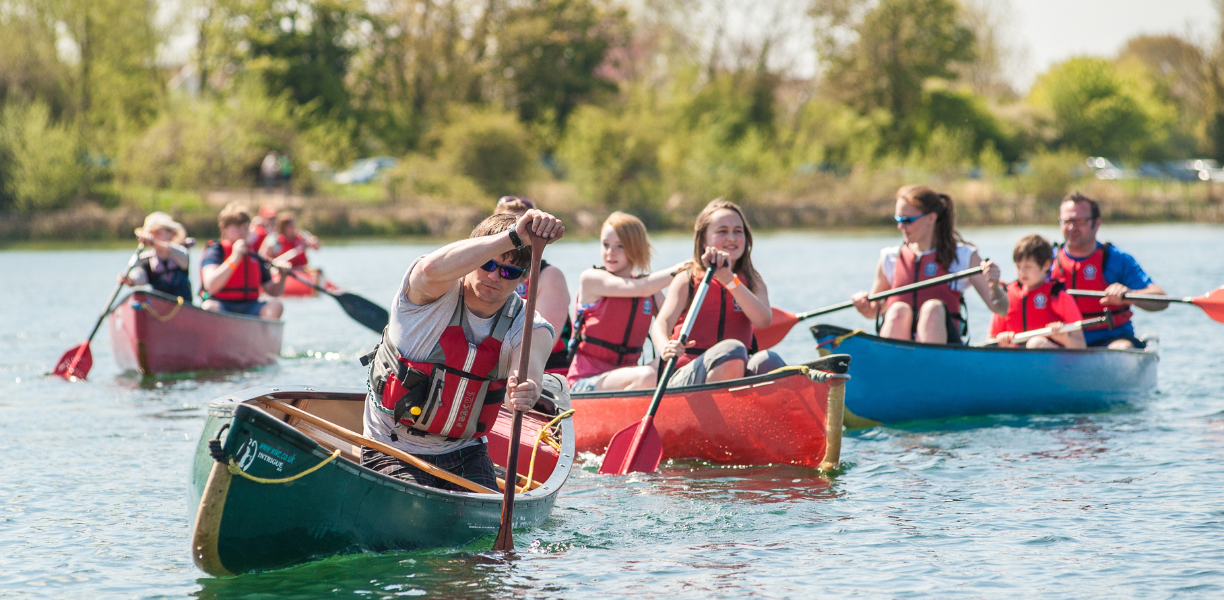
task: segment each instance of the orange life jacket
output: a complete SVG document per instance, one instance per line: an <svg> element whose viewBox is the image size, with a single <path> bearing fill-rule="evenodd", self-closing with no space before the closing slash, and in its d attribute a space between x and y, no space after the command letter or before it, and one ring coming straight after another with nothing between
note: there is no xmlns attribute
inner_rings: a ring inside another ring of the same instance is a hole
<svg viewBox="0 0 1224 600"><path fill-rule="evenodd" d="M1111 249L1111 244L1107 242L1098 246L1087 258L1078 261L1067 254L1065 246L1057 247L1054 264L1051 270L1053 277L1062 281L1068 289L1104 291L1109 285L1104 276L1105 268ZM1117 327L1129 322L1132 316L1129 304L1123 304L1120 308L1106 309L1097 297L1074 297L1084 319L1107 315L1111 317L1108 322L1086 327L1085 330L1103 329Z"/></svg>
<svg viewBox="0 0 1224 600"><path fill-rule="evenodd" d="M596 360L619 366L636 365L649 332L650 324L659 307L655 306L652 296L640 297L602 297L594 304L580 313L573 339L576 343L575 352L588 356Z"/></svg>
<svg viewBox="0 0 1224 600"><path fill-rule="evenodd" d="M912 332L917 332L918 312L923 304L929 300L939 300L944 304L946 318L955 324L963 336L966 329L961 310L963 299L962 293L952 288L952 281L917 290L909 294L902 294L888 298L885 305L886 308L898 302L910 305L914 315L912 322ZM919 258L906 242L899 246L898 258L894 270L892 288L900 287L948 274L948 269L936 262L936 252L928 252ZM882 320L877 319L877 334L882 326Z"/></svg>
<svg viewBox="0 0 1224 600"><path fill-rule="evenodd" d="M756 351L756 344L753 332L753 325L726 288L715 279L711 279L710 287L695 317L696 320L687 341L696 342L695 346L686 349L685 354L680 356L676 368L682 367L720 341L728 339L735 339L741 341L751 353ZM678 339L688 316L687 307L677 320L670 339ZM689 301L693 299L699 281L694 274L689 283Z"/></svg>
<svg viewBox="0 0 1224 600"><path fill-rule="evenodd" d="M201 287L200 294L202 298L231 302L245 302L259 300L261 284L261 271L259 261L253 257L248 252L240 263L234 267L232 273L222 289L215 293L208 293L205 289L203 283L203 271L201 268ZM233 242L228 240L208 242L210 245L219 243L223 250L223 261L229 259L233 250Z"/></svg>
<svg viewBox="0 0 1224 600"><path fill-rule="evenodd" d="M425 361L412 361L400 355L395 345L385 335L375 350L361 359L363 365L373 362L368 381L382 408L391 413L397 424L408 426L410 433L443 435L450 439L468 439L488 432L497 418L506 390L506 379L491 379L491 375L497 368L505 335L523 307L522 301L512 297L497 314L491 334L478 344L469 343L460 321L465 307L461 294L453 316Z"/></svg>
<svg viewBox="0 0 1224 600"><path fill-rule="evenodd" d="M301 236L295 236L290 239L282 234L277 234L277 240L279 248L279 254L283 254L297 248L302 248L299 252L289 260L289 264L294 268L303 267L309 263L306 254L305 243Z"/></svg>

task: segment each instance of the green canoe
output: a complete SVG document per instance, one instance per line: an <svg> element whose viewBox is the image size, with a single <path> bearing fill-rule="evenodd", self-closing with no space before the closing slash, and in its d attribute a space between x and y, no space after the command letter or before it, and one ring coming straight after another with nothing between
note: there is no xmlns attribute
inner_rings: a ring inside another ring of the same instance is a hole
<svg viewBox="0 0 1224 600"><path fill-rule="evenodd" d="M355 433L361 433L365 389L283 386L250 389L210 401L207 421L196 451L191 482L193 560L201 569L215 576L278 568L336 554L462 546L499 530L502 493L452 492L398 480L360 466L359 447L329 430L272 408L278 401ZM515 495L514 528L536 527L548 519L558 492L569 475L575 454L572 421L533 411L525 414L518 473L523 478L531 470L532 489ZM493 461L504 467L512 416L505 410L487 437ZM214 459L209 450L209 441L219 437L225 465ZM536 443L544 429L544 441Z"/></svg>

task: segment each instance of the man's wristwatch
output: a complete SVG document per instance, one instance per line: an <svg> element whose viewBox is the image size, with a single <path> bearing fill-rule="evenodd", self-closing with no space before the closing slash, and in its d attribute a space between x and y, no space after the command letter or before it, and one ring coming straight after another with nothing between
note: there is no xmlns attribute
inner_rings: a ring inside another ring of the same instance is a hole
<svg viewBox="0 0 1224 600"><path fill-rule="evenodd" d="M523 244L521 239L514 229L509 229L508 232L510 240L514 246L516 250L523 250L526 246Z"/></svg>

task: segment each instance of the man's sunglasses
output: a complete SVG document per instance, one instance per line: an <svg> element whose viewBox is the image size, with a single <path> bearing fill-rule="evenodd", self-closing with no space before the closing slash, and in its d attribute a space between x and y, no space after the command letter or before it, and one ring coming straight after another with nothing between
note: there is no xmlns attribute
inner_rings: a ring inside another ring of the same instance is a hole
<svg viewBox="0 0 1224 600"><path fill-rule="evenodd" d="M523 276L526 271L526 269L505 265L498 263L493 260L490 260L479 267L483 270L491 273L498 269L501 278L507 280L516 280Z"/></svg>
<svg viewBox="0 0 1224 600"><path fill-rule="evenodd" d="M1085 217L1083 218L1059 219L1060 226L1075 225L1087 227L1097 218L1093 217Z"/></svg>
<svg viewBox="0 0 1224 600"><path fill-rule="evenodd" d="M926 216L931 213L926 213L916 216L908 216L894 215L894 219L896 223L903 225L909 225L917 220L922 218Z"/></svg>

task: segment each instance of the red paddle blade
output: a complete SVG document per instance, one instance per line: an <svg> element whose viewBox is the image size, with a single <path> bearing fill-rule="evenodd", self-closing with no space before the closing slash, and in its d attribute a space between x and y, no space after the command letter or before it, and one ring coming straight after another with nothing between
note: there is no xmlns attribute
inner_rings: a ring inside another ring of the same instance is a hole
<svg viewBox="0 0 1224 600"><path fill-rule="evenodd" d="M633 472L653 472L657 469L662 457L662 443L657 431L648 417L641 422L631 425L621 430L612 437L603 461L597 473L605 475L623 475ZM641 439L634 450L634 441L640 429L644 429L641 434Z"/></svg>
<svg viewBox="0 0 1224 600"><path fill-rule="evenodd" d="M1200 308L1212 319L1218 322L1224 323L1224 285L1214 290L1203 295L1193 299L1192 303Z"/></svg>
<svg viewBox="0 0 1224 600"><path fill-rule="evenodd" d="M92 365L92 355L88 341L67 350L60 358L53 373L68 380L85 379Z"/></svg>
<svg viewBox="0 0 1224 600"><path fill-rule="evenodd" d="M758 350L765 350L771 348L783 340L792 328L799 321L798 316L773 306L771 323L768 327L761 329L754 329Z"/></svg>

